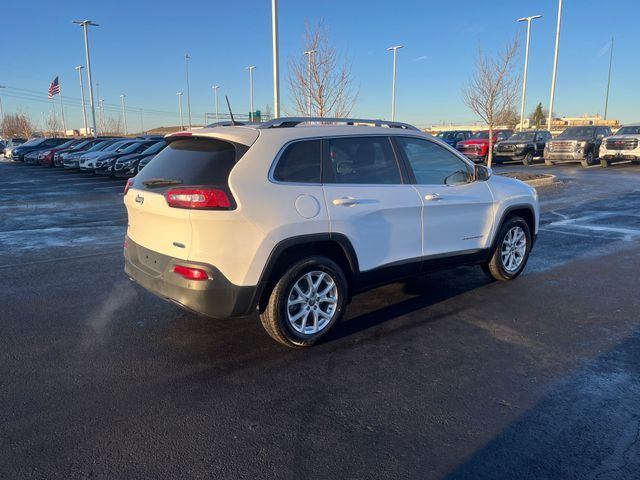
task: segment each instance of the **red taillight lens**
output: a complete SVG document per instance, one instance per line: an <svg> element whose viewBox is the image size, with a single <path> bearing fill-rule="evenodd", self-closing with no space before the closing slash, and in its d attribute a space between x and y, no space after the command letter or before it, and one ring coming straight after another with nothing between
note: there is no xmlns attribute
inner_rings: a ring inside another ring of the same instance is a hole
<svg viewBox="0 0 640 480"><path fill-rule="evenodd" d="M133 184L133 178L131 178L127 180L124 190L124 194L125 196Z"/></svg>
<svg viewBox="0 0 640 480"><path fill-rule="evenodd" d="M204 188L177 188L166 191L165 195L166 201L170 207L178 208L199 209L227 209L231 207L231 202L226 192L220 189Z"/></svg>
<svg viewBox="0 0 640 480"><path fill-rule="evenodd" d="M203 280L208 280L208 276L207 272L201 269L189 267L178 265L176 265L173 270L173 272L180 275L185 278L189 280L194 280L198 281Z"/></svg>

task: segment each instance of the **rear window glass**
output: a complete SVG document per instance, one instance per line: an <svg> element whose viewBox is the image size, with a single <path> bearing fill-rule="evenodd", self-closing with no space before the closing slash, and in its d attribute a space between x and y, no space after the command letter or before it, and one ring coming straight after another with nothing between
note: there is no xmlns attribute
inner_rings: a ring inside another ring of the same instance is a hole
<svg viewBox="0 0 640 480"><path fill-rule="evenodd" d="M152 180L174 180L183 185L216 185L220 186L227 185L228 176L236 161L236 153L234 145L228 142L213 139L193 137L186 139L175 140L170 143L159 153L153 159L135 178L136 187L143 187L142 182Z"/></svg>
<svg viewBox="0 0 640 480"><path fill-rule="evenodd" d="M274 177L275 181L301 183L320 183L321 177L321 170L320 141L318 140L296 142L288 146L280 158L278 163L274 171Z"/></svg>

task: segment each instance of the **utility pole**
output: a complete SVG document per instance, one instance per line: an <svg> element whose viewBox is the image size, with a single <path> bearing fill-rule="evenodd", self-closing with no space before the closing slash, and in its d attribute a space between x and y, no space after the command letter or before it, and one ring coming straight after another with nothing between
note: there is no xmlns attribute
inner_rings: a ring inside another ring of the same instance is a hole
<svg viewBox="0 0 640 480"><path fill-rule="evenodd" d="M279 75L279 53L278 30L278 0L272 0L272 29L273 63L274 87L274 118L278 118L280 115L280 98Z"/></svg>
<svg viewBox="0 0 640 480"><path fill-rule="evenodd" d="M1 96L0 99L0 136L4 136L4 115ZM1 85L0 84L0 89L5 88L5 86Z"/></svg>
<svg viewBox="0 0 640 480"><path fill-rule="evenodd" d="M89 46L88 35L88 26L99 26L98 24L88 20L83 21L73 21L73 23L77 24L82 26L84 31L84 37L86 56L86 63L88 78L89 88L90 104L92 112L92 117L94 133L94 137L97 137L97 131L93 91L90 60Z"/></svg>
<svg viewBox="0 0 640 480"><path fill-rule="evenodd" d="M552 121L555 90L558 57L561 26L562 4L564 0L559 0L558 7L557 27L556 32L556 37L554 58L551 90L549 110L548 115L548 119L547 130L551 132L551 125Z"/></svg>
<svg viewBox="0 0 640 480"><path fill-rule="evenodd" d="M83 81L82 73L83 65L79 65L74 68L78 71L79 76L81 96L82 112L83 116L84 134L85 137L88 136L88 128L86 112Z"/></svg>
<svg viewBox="0 0 640 480"><path fill-rule="evenodd" d="M64 110L62 92L61 86L61 82L59 80L59 93L60 99L61 113L62 119L63 133L62 137L66 136L66 124Z"/></svg>
<svg viewBox="0 0 640 480"><path fill-rule="evenodd" d="M182 111L182 98L183 92L177 92L176 95L178 96L179 102L179 112L180 120L181 130L184 130L183 109Z"/></svg>
<svg viewBox="0 0 640 480"><path fill-rule="evenodd" d="M604 115L604 120L607 120L609 94L611 79L612 64L613 52L614 43L614 39L613 36L611 40L610 57L609 68L606 95Z"/></svg>
<svg viewBox="0 0 640 480"><path fill-rule="evenodd" d="M122 108L123 121L124 127L124 132L125 136L128 134L126 114L125 103L125 96L127 95L121 94L120 96Z"/></svg>
<svg viewBox="0 0 640 480"><path fill-rule="evenodd" d="M253 121L254 114L253 91L253 71L256 67L252 65L245 68L249 70L250 90L250 121Z"/></svg>
<svg viewBox="0 0 640 480"><path fill-rule="evenodd" d="M303 52L308 58L308 80L307 78L308 84L308 116L311 117L312 90L311 83L311 61L312 55L316 54L316 50L310 50Z"/></svg>
<svg viewBox="0 0 640 480"><path fill-rule="evenodd" d="M392 92L392 107L391 120L395 122L395 101L396 83L397 61L397 50L404 47L401 45L390 47L386 50L393 51L393 69Z"/></svg>
<svg viewBox="0 0 640 480"><path fill-rule="evenodd" d="M189 128L191 131L192 125L191 111L190 104L190 96L189 73L189 65L190 55L187 53L185 53L185 69L186 73L187 91L187 104L188 116Z"/></svg>
<svg viewBox="0 0 640 480"><path fill-rule="evenodd" d="M524 69L523 82L523 89L521 106L520 125L520 131L524 130L523 129L524 117L525 105L526 93L527 79L528 65L529 51L530 41L531 25L531 21L543 17L540 15L536 15L518 19L517 21L520 22L527 21L527 33L526 48Z"/></svg>
<svg viewBox="0 0 640 480"><path fill-rule="evenodd" d="M219 85L213 85L212 88L213 92L214 90L215 106L216 118L216 122L219 122L219 117L218 98L218 93Z"/></svg>
<svg viewBox="0 0 640 480"><path fill-rule="evenodd" d="M143 111L141 107L139 111L140 117L140 130L142 134L146 133L144 132L143 115Z"/></svg>

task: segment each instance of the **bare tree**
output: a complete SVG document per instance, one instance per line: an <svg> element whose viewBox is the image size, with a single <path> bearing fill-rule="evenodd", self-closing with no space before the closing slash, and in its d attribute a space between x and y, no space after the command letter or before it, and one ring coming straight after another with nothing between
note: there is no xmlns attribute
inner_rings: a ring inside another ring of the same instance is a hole
<svg viewBox="0 0 640 480"><path fill-rule="evenodd" d="M486 122L489 128L489 145L487 165L491 167L493 156L493 131L499 120L504 117L509 110L514 108L518 94L518 87L520 83L519 76L514 74L514 62L518 49L518 41L517 37L500 52L496 58L487 58L479 49L476 71L463 91L463 99L466 105Z"/></svg>
<svg viewBox="0 0 640 480"><path fill-rule="evenodd" d="M13 114L5 114L1 124L0 125L0 132L4 138L11 138L15 137L26 138L31 138L33 131L33 124L27 114L21 110L18 110L18 112Z"/></svg>
<svg viewBox="0 0 640 480"><path fill-rule="evenodd" d="M101 134L103 135L124 136L124 131L121 119L118 117L105 116L104 118L103 125L101 130Z"/></svg>
<svg viewBox="0 0 640 480"><path fill-rule="evenodd" d="M57 136L59 131L63 128L61 127L61 123L56 115L50 114L46 121L46 132L42 132L47 136L53 137Z"/></svg>
<svg viewBox="0 0 640 480"><path fill-rule="evenodd" d="M337 117L345 117L349 115L356 103L358 91L354 88L350 62L346 59L343 60L330 42L324 25L321 20L313 29L307 22L305 29L304 47L298 55L289 59L289 75L288 80L289 90L293 100L296 112L303 116L308 115L309 101L311 108L311 116L324 117L330 116ZM308 55L302 55L304 51L313 53ZM311 61L309 70L309 57Z"/></svg>

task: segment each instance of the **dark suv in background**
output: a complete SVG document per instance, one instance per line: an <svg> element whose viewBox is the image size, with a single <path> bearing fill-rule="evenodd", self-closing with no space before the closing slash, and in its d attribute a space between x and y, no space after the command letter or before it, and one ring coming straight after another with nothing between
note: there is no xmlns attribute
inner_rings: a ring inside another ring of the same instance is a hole
<svg viewBox="0 0 640 480"><path fill-rule="evenodd" d="M601 143L604 138L611 135L611 128L602 126L577 126L568 128L557 137L547 142L544 152L545 165L551 165L555 163L574 162L580 162L583 167L589 166L595 164L597 160Z"/></svg>
<svg viewBox="0 0 640 480"><path fill-rule="evenodd" d="M67 138L36 138L38 139L33 139L17 147L12 150L12 159L15 161L23 162L26 155L32 152L44 150L56 147L70 140Z"/></svg>
<svg viewBox="0 0 640 480"><path fill-rule="evenodd" d="M513 135L507 140L498 142L494 147L494 163L500 163L507 161L522 161L524 165L529 165L533 162L534 158L543 158L545 143L553 137L548 131L542 130L533 130L518 132Z"/></svg>

